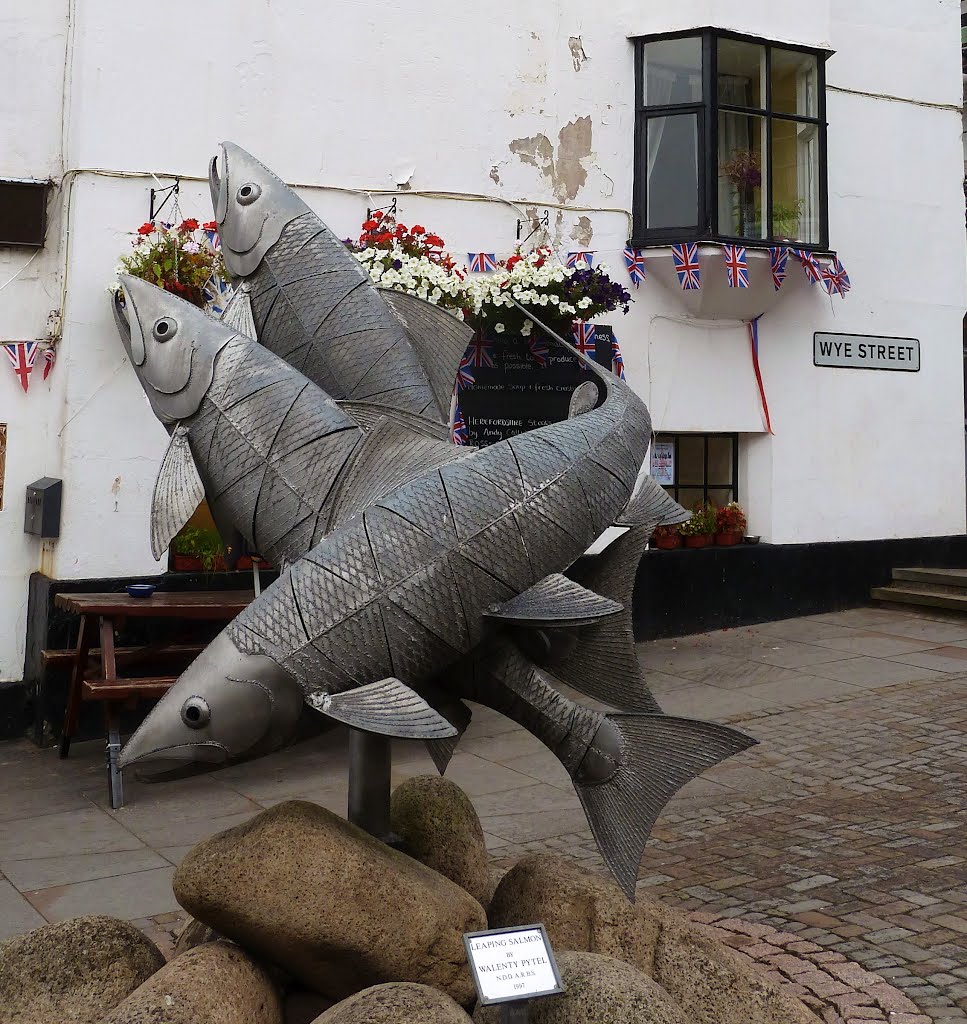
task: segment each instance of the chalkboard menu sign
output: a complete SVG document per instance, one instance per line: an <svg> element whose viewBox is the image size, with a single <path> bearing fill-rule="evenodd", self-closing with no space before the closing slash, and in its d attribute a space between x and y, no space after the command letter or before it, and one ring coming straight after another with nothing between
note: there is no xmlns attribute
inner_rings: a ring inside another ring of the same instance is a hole
<svg viewBox="0 0 967 1024"><path fill-rule="evenodd" d="M535 327L531 337L479 336L468 349L458 379L458 408L465 430L464 443L482 447L541 426L566 419L572 394L579 385L592 377L589 370L573 355L565 351ZM617 349L610 325L595 325L581 340L586 354L611 371Z"/></svg>

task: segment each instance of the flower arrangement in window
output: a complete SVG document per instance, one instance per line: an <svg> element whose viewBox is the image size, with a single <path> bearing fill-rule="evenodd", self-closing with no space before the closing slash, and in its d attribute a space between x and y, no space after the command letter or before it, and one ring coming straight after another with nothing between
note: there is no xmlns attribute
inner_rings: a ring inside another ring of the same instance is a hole
<svg viewBox="0 0 967 1024"><path fill-rule="evenodd" d="M761 163L759 153L750 149L741 149L734 152L730 159L724 162L721 167L722 174L731 184L735 193L738 234L741 238L760 234L756 204L756 190L761 188L762 182Z"/></svg>
<svg viewBox="0 0 967 1024"><path fill-rule="evenodd" d="M444 249L444 239L417 224L410 228L377 210L362 226L362 231L357 241L347 240L345 242L379 287L405 292L440 306L463 319L466 297L463 292L464 275Z"/></svg>
<svg viewBox="0 0 967 1024"><path fill-rule="evenodd" d="M186 218L176 225L146 222L138 230L132 242L132 251L120 257L116 271L148 281L202 308L210 305L213 295L221 294L229 282L216 241L217 226L214 221L203 224L193 218ZM112 292L117 290L116 280L111 287Z"/></svg>
<svg viewBox="0 0 967 1024"><path fill-rule="evenodd" d="M740 543L744 535L747 525L747 519L743 509L737 502L733 501L716 511L716 543L721 546L728 546Z"/></svg>
<svg viewBox="0 0 967 1024"><path fill-rule="evenodd" d="M717 528L717 513L715 508L709 501L696 506L690 519L678 528L685 539L685 546L698 548L707 546L713 543Z"/></svg>

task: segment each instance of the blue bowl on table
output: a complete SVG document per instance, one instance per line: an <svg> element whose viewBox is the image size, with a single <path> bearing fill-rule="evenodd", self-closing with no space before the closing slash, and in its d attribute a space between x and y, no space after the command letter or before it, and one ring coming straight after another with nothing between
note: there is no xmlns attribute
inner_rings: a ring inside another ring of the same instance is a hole
<svg viewBox="0 0 967 1024"><path fill-rule="evenodd" d="M130 584L126 586L126 590L129 595L134 598L150 598L156 590L156 586L152 584L145 584Z"/></svg>

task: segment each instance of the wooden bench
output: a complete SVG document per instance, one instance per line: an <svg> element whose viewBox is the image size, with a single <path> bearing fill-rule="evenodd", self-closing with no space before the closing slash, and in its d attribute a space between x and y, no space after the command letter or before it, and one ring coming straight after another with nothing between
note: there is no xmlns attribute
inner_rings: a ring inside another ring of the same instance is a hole
<svg viewBox="0 0 967 1024"><path fill-rule="evenodd" d="M177 675L154 675L144 678L118 676L118 668L159 661L168 664L179 661L186 665L202 650L202 645L160 644L115 648L115 630L128 618L176 618L190 620L230 621L254 599L254 592L207 591L182 593L158 592L148 598L133 598L125 593L61 593L54 598L57 606L80 616L77 646L73 651L51 649L42 653L46 667L70 668L71 675L59 754L62 759L68 756L71 741L77 730L81 702L98 701L103 703L108 736L107 751L109 792L113 809L123 805L121 772L118 763L120 748L120 710L122 706L133 707L138 700L155 699L164 695L176 679Z"/></svg>

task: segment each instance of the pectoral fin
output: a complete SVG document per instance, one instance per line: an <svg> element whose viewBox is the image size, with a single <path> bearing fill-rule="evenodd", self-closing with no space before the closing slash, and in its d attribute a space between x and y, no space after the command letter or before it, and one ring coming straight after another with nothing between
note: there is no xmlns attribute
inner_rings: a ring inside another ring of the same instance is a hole
<svg viewBox="0 0 967 1024"><path fill-rule="evenodd" d="M626 507L613 522L616 527L647 527L649 532L659 525L672 525L690 519L690 513L670 496L653 476L647 476L638 491L633 496Z"/></svg>
<svg viewBox="0 0 967 1024"><path fill-rule="evenodd" d="M372 431L382 419L387 419L415 433L439 440L450 441L450 429L445 425L416 414L377 403L350 401L340 401L336 404L352 417L365 432Z"/></svg>
<svg viewBox="0 0 967 1024"><path fill-rule="evenodd" d="M576 388L572 394L569 404L568 415L569 419L593 410L597 406L598 394L598 389L594 381L585 381Z"/></svg>
<svg viewBox="0 0 967 1024"><path fill-rule="evenodd" d="M173 539L188 521L204 498L205 490L190 448L187 428L179 424L173 432L161 464L152 497L150 535L152 555L158 561Z"/></svg>
<svg viewBox="0 0 967 1024"><path fill-rule="evenodd" d="M435 710L418 694L394 676L336 694L310 694L306 699L310 706L336 720L363 731L409 739L439 740L458 735L458 729Z"/></svg>
<svg viewBox="0 0 967 1024"><path fill-rule="evenodd" d="M584 625L592 624L619 614L624 609L621 604L608 598L600 596L561 574L551 574L527 590L508 601L485 613L485 617L508 624L532 626L536 628Z"/></svg>

